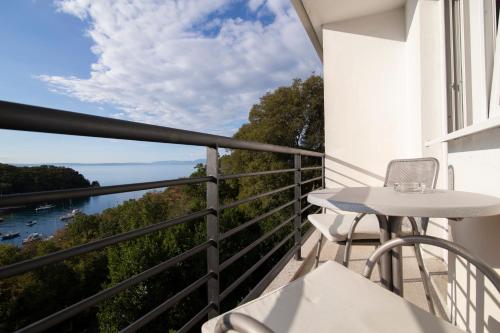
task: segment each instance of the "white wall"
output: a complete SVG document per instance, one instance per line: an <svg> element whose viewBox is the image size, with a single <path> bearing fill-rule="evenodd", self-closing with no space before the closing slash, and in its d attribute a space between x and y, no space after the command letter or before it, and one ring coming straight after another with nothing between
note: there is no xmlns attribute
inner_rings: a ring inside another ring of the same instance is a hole
<svg viewBox="0 0 500 333"><path fill-rule="evenodd" d="M333 187L352 186L380 185L383 181L387 164L391 159L417 155L415 136L417 130L408 117L406 105L405 14L403 8L386 13L324 25L323 40L325 90L325 147L327 156L326 167L327 186Z"/></svg>
<svg viewBox="0 0 500 333"><path fill-rule="evenodd" d="M455 176L455 189L482 193L500 197L500 129L493 129L488 131L469 136L449 143L449 151L448 162L454 168ZM486 297L483 291L484 279L476 280L476 271L460 262L452 262L449 289L453 318L461 328L468 328L477 332L500 332L500 295L491 284L486 283ZM476 219L465 219L459 222L450 222L450 238L457 243L461 244L473 253L483 259L500 274L500 215L495 217Z"/></svg>

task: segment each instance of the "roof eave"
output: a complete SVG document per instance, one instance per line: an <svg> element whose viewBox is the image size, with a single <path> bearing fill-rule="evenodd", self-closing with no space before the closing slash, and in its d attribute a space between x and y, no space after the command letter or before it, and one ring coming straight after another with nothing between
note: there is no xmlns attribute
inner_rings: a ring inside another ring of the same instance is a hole
<svg viewBox="0 0 500 333"><path fill-rule="evenodd" d="M291 0L293 6L294 6L295 10L311 41L322 63L323 61L323 50L321 42L312 24L309 16L303 4L302 0Z"/></svg>

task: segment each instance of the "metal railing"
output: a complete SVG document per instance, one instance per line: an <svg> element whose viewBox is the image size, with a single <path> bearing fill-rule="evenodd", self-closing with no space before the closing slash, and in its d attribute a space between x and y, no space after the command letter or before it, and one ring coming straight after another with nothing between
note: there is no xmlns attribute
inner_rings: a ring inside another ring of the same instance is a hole
<svg viewBox="0 0 500 333"><path fill-rule="evenodd" d="M220 311L220 302L238 287L273 255L293 238L293 245L253 288L243 300L247 301L259 295L292 257L301 258L300 247L313 229L304 235L301 229L305 223L302 214L312 206L303 207L302 202L308 194L302 192L303 185L322 182L317 187L324 187L324 154L295 148L238 140L226 137L108 118L15 103L0 101L0 128L5 129L106 138L202 146L207 147L206 177L190 178L109 186L6 195L0 196L0 208L5 207L66 199L70 199L182 185L206 183L206 209L130 231L121 233L84 244L6 266L0 267L0 280L22 274L38 268L169 228L182 223L186 223L206 217L206 241L182 253L63 309L22 328L17 332L38 332L48 329L133 286L199 253L206 252L207 268L206 274L132 323L121 331L126 332L136 331L175 305L191 293L205 285L207 289L207 305L187 322L178 332L188 331L204 319L218 315ZM294 168L265 171L226 175L221 175L219 169L219 148L238 149L294 155ZM229 203L221 204L219 190L220 182L237 178L275 175L293 173L294 182L284 187L255 195ZM294 199L240 224L232 229L221 233L219 219L221 211L286 191L294 190ZM224 261L219 263L220 242L273 215L293 205L293 215ZM270 250L227 287L220 291L221 272L288 225L293 225L293 231L283 238ZM302 168L302 156L320 158L322 165ZM321 176L303 180L303 171L321 170Z"/></svg>

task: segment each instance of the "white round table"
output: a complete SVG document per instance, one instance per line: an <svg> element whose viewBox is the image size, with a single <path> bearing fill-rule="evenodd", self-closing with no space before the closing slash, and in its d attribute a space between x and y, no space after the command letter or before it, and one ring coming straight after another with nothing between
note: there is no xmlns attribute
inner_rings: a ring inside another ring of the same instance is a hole
<svg viewBox="0 0 500 333"><path fill-rule="evenodd" d="M380 225L381 241L384 242L398 236L401 228L402 217L453 218L482 217L487 216L500 215L500 198L476 193L446 190L428 190L423 193L403 193L395 191L392 187L350 187L346 188L324 189L311 192L308 196L308 202L324 208L377 215ZM392 258L388 255L381 259L382 268L381 275L382 283L391 290L398 294L403 296L402 263L402 253L400 248L392 251Z"/></svg>

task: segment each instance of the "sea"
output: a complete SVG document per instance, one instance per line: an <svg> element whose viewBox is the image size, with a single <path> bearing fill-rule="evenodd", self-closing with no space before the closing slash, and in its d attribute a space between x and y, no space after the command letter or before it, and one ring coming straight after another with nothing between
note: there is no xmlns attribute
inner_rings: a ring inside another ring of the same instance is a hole
<svg viewBox="0 0 500 333"><path fill-rule="evenodd" d="M84 214L96 214L108 208L116 207L124 201L131 199L140 199L146 192L161 191L165 189L155 189L106 195L49 203L56 206L46 210L35 210L40 204L26 206L22 208L5 211L0 211L0 218L4 218L0 223L0 232L3 236L7 233L20 232L19 237L0 241L0 244L11 244L22 247L22 240L32 233L40 233L45 240L58 230L65 227L71 220L62 221L61 217L74 209L78 209ZM66 166L77 171L90 181L96 180L103 186L174 179L189 176L194 170L197 160L191 163L179 164L98 164L85 165L81 164L58 164L58 166ZM31 226L25 225L32 221L37 221Z"/></svg>

